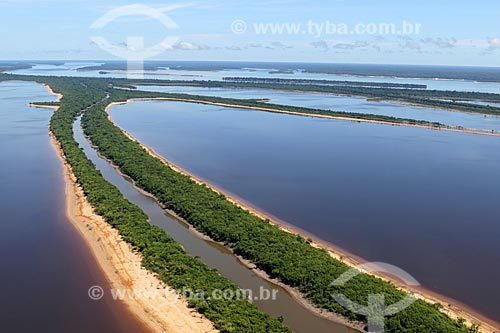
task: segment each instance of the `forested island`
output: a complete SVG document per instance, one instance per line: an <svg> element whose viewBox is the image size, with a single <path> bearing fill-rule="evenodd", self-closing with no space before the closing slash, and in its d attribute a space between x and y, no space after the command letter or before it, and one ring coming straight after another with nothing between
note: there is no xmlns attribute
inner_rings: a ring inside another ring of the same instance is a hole
<svg viewBox="0 0 500 333"><path fill-rule="evenodd" d="M232 82L266 83L285 84L306 84L311 85L354 86L377 87L399 88L418 89L427 89L427 85L397 83L374 82L360 81L325 80L313 79L294 79L272 78L265 78L243 77L223 77L221 81Z"/></svg>
<svg viewBox="0 0 500 333"><path fill-rule="evenodd" d="M500 116L500 108L488 105L476 104L473 101L478 101L494 103L500 103L500 94L473 92L449 91L417 89L412 89L392 88L379 86L375 87L352 85L320 85L297 83L292 84L284 83L273 83L257 81L194 81L138 80L136 85L181 86L189 86L213 88L243 88L301 92L313 92L340 95L364 97L374 101L390 101L413 104L412 105L488 115ZM135 85L132 85L128 80L122 79L116 79L115 83L121 86L134 89Z"/></svg>
<svg viewBox="0 0 500 333"><path fill-rule="evenodd" d="M0 75L0 81L11 80L33 81L48 85L64 96L50 122L50 130L56 138L81 187L98 215L119 231L124 240L131 244L143 257L143 266L153 272L169 285L178 290L185 288L209 292L216 289L238 289L235 285L199 260L190 256L163 230L150 224L144 212L122 196L118 189L106 181L74 140L72 127L76 117L83 113L82 123L86 134L101 154L113 162L125 174L134 180L139 187L152 194L167 208L173 211L211 239L223 243L235 253L250 261L270 276L299 291L312 303L319 308L340 314L352 321L366 322L366 318L342 307L329 295L342 294L360 304L367 304L369 294L383 294L388 303L395 303L408 295L391 283L367 274L361 274L344 286L332 286L331 282L350 269L348 265L330 256L326 250L312 246L308 240L298 235L289 233L227 200L224 196L178 172L150 154L138 143L130 139L109 120L106 108L113 102L123 102L135 98L182 98L248 106L270 105L250 100L239 100L211 97L145 92L115 88L117 84L138 85L141 81L104 79ZM236 299L213 300L207 299L199 300L189 299L190 305L210 319L221 332L291 332L279 320L260 311L248 301ZM440 311L440 305L418 300L407 309L386 319L386 332L424 332L455 333L478 332L478 326L468 327L463 320L454 320ZM275 105L273 107L310 115L326 113L354 119L374 119L397 123L419 123L415 120L372 115L343 113ZM441 124L425 123L430 126L442 126Z"/></svg>
<svg viewBox="0 0 500 333"><path fill-rule="evenodd" d="M218 71L229 70L247 70L254 71L257 69L265 69L271 73L295 73L299 72L317 74L327 74L341 76L378 77L408 78L454 80L464 80L482 82L500 82L500 72L499 68L477 67L429 66L407 65L384 65L360 64L303 63L299 62L293 63L265 62L238 62L198 61L194 62L188 61L148 61L146 65L145 69L154 71L167 68L172 70L187 71ZM127 70L127 63L122 61L107 61L101 65L83 67L77 71L107 70Z"/></svg>

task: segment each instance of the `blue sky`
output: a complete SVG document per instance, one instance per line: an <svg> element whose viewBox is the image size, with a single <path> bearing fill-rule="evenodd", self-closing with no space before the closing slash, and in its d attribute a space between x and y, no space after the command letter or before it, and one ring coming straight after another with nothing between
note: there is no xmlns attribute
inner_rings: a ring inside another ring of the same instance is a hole
<svg viewBox="0 0 500 333"><path fill-rule="evenodd" d="M164 51L152 59L171 60L222 60L363 63L428 64L447 65L500 66L500 3L496 0L479 0L474 2L425 0L417 1L336 0L324 1L283 0L225 1L204 0L189 2L149 2L115 1L111 4L93 0L0 0L0 59L59 59L68 60L119 59L104 50L92 37L101 37L118 49L126 47L130 37L142 37L147 48L163 41ZM111 10L139 3L144 7L127 7L124 13L135 14L137 8L151 7L175 23L176 28L167 27L154 18L142 15L126 15L115 19L99 29L91 29L92 24ZM419 33L401 33L405 26L419 29Z"/></svg>

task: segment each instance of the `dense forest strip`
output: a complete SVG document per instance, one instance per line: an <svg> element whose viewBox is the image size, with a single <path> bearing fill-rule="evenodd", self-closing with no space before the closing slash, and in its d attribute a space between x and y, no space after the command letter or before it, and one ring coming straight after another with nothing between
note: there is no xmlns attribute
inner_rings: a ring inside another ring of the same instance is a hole
<svg viewBox="0 0 500 333"><path fill-rule="evenodd" d="M0 81L14 78L49 84L56 92L64 94L61 106L51 119L50 129L57 138L85 194L99 215L103 216L144 257L143 266L154 272L169 285L175 288L189 287L208 291L212 288L236 288L231 283L199 261L189 256L161 229L149 224L145 215L138 207L125 200L119 191L105 180L79 147L73 137L72 125L77 115L86 110L83 119L86 133L102 154L114 162L126 174L136 181L138 185L157 197L166 207L174 211L212 239L223 242L236 253L250 260L271 276L300 291L318 307L341 314L353 320L366 320L363 316L358 315L336 303L330 295L340 293L361 304L367 304L368 294L383 294L388 303L396 302L406 295L392 284L366 274L360 275L342 287L334 287L330 284L350 267L334 259L325 250L314 248L305 238L287 233L231 203L225 197L173 170L159 160L151 156L137 143L127 138L107 117L105 108L108 103L121 101L124 96L128 98L135 96L114 89L107 80L45 77L17 77L0 75ZM234 300L223 301L191 300L191 305L214 322L217 328L224 332L284 332L289 331L276 320L260 312L246 301ZM439 311L439 306L417 300L410 308L386 319L387 332L474 332L461 321L454 321ZM140 98L145 94L137 92Z"/></svg>
<svg viewBox="0 0 500 333"><path fill-rule="evenodd" d="M1 61L0 64L0 73L8 71L12 71L25 69L29 69L33 67L32 65L24 62L13 62Z"/></svg>
<svg viewBox="0 0 500 333"><path fill-rule="evenodd" d="M465 129L461 127L445 125L437 122L433 122L408 118L402 118L383 115L350 112L309 108L267 103L260 100L227 98L207 96L200 96L188 94L149 92L144 92L134 89L134 98L170 98L192 100L203 102L224 104L245 107L249 107L265 111L282 111L305 115L321 115L331 117L335 117L345 120L364 120L384 123L404 125L415 125L439 129L446 129L469 132L479 134L495 135L495 131L490 131L486 129ZM96 82L107 85L107 88L120 87L129 87L136 88L130 82L139 83L152 82L170 85L172 81L113 79L107 79L87 78L87 82ZM40 80L45 77L14 75L6 75L11 79L32 80ZM122 93L124 99L127 93L125 89L120 93L120 89L114 89L116 95ZM0 74L0 80L4 76L7 74ZM85 88L85 84L80 84Z"/></svg>
<svg viewBox="0 0 500 333"><path fill-rule="evenodd" d="M272 90L283 90L306 91L314 92L335 93L367 96L374 97L382 97L386 96L394 97L398 96L439 99L460 100L480 100L493 102L500 101L500 94L468 91L453 91L437 90L415 89L362 87L348 86L336 86L305 84L296 84L292 85L288 84L255 82L229 82L225 81L179 80L134 79L109 79L117 86L124 86L132 89L137 85L153 85L176 86L192 86L222 88L256 88Z"/></svg>
<svg viewBox="0 0 500 333"><path fill-rule="evenodd" d="M254 69L267 69L272 73L295 73L299 71L304 73L325 74L344 76L373 77L423 79L432 79L463 80L483 82L493 82L500 83L500 69L496 68L478 67L427 66L407 65L386 65L311 63L274 63L252 62L216 62L198 61L194 62L180 61L149 61L145 63L145 70L155 71L167 68L172 70L187 71L221 71L231 69L235 70ZM78 71L105 70L127 70L127 63L122 61L115 61L96 66L89 66L78 69Z"/></svg>
<svg viewBox="0 0 500 333"><path fill-rule="evenodd" d="M139 100L144 99L149 100L153 99L212 105L245 109L276 113L325 118L347 121L363 122L367 122L390 125L416 127L465 133L492 136L500 136L500 133L494 130L480 129L446 125L436 122L431 122L427 121L373 114L367 114L325 110L274 104L263 102L258 100L238 99L218 97L193 95L188 94L162 93L138 91L129 92L129 90L120 90L115 91L115 96L119 96L120 100L134 99Z"/></svg>
<svg viewBox="0 0 500 333"><path fill-rule="evenodd" d="M60 102L38 102L34 103L30 103L29 105L31 106L42 107L51 107L53 108L58 107L60 106Z"/></svg>
<svg viewBox="0 0 500 333"><path fill-rule="evenodd" d="M131 140L108 119L104 104L99 104L86 112L82 120L85 132L102 155L111 160L124 173L133 179L139 187L154 195L165 207L175 212L190 223L198 230L216 241L224 243L236 253L249 260L272 277L302 292L312 303L323 309L339 313L352 320L365 320L365 318L339 305L330 295L335 294L343 294L359 304L367 304L369 294L383 294L388 303L394 303L405 297L406 293L398 289L392 284L367 274L361 274L342 287L332 286L331 283L351 267L331 257L325 250L316 248L303 238L286 232L264 220L233 204L224 197L206 186L198 184L190 178L175 171L158 159L152 156L136 142ZM460 321L454 321L439 311L439 306L419 300L402 312L386 319L387 332L472 332ZM113 91L108 102L123 102L124 92ZM126 98L133 97L129 91Z"/></svg>
<svg viewBox="0 0 500 333"><path fill-rule="evenodd" d="M267 78L245 77L223 77L221 81L230 82L239 82L262 83L287 84L299 84L320 85L357 86L372 87L391 88L423 89L427 89L427 85L414 84L381 82L361 81L324 80L316 79L311 79Z"/></svg>
<svg viewBox="0 0 500 333"><path fill-rule="evenodd" d="M405 125L417 125L435 128L453 128L437 122L433 122L408 118L401 118L382 115L317 109L274 104L263 102L258 100L244 99L239 99L205 96L201 96L186 94L144 92L135 90L132 98L173 98L190 100L194 100L202 102L216 103L248 107L263 110L270 110L283 111L305 115L321 115L356 120L365 120ZM113 89L114 87L132 87L131 82L135 84L145 83L141 80L116 79L81 78L73 78L75 80L80 80L80 87L86 88L95 84L101 85L108 89L112 89L115 95L125 99L128 95L128 90L120 89ZM8 80L41 81L50 79L65 80L71 80L72 78L33 76L16 75L0 74L0 80ZM35 103L39 105L53 106L59 104L51 103ZM171 81L156 81L164 84ZM149 80L145 82L155 82L155 80Z"/></svg>
<svg viewBox="0 0 500 333"><path fill-rule="evenodd" d="M500 102L500 94L473 92L447 91L416 89L398 89L394 88L342 86L299 84L284 84L252 82L197 81L178 81L156 80L132 80L118 79L114 81L116 85L134 89L136 85L182 86L191 86L213 88L228 88L233 89L244 88L270 90L297 92L305 93L310 92L349 96L363 97L376 100L384 101L391 101L433 108L488 115L500 116L500 108L488 105L474 104L474 101L478 101L494 103Z"/></svg>
<svg viewBox="0 0 500 333"><path fill-rule="evenodd" d="M203 103L211 103L229 106L240 107L245 107L265 111L282 111L302 115L337 117L350 120L364 120L381 122L394 124L411 125L418 125L435 128L450 128L452 127L436 122L431 122L423 120L419 120L408 118L401 118L382 115L328 110L300 107L285 105L273 104L251 99L239 99L219 97L205 96L187 94L167 93L160 93L140 91L133 91L121 89L115 89L114 95L117 99L124 100L128 98L143 98L147 99L156 98L166 98Z"/></svg>
<svg viewBox="0 0 500 333"><path fill-rule="evenodd" d="M74 140L72 127L76 118L81 112L103 107L104 103L111 89L105 80L39 77L24 77L29 80L50 85L55 91L64 95L59 108L50 120L50 130L57 139L72 170L85 195L97 214L103 217L105 221L118 230L123 239L142 255L144 267L157 274L160 279L178 291L191 290L197 294L212 295L214 290L232 290L235 297L218 300L198 297L188 299L189 304L214 323L215 327L222 332L291 332L280 321L259 310L245 299L241 299L237 286L199 260L188 255L164 230L149 223L148 218L140 208L126 200L117 188L107 182ZM13 78L9 76L0 76L0 80Z"/></svg>
<svg viewBox="0 0 500 333"><path fill-rule="evenodd" d="M197 99L174 97L170 97L129 99L129 101L138 100L157 100L172 101L202 104L225 107L238 108L249 110L292 115L314 117L363 123L372 123L396 126L402 126L440 130L472 134L491 136L500 136L497 130L488 130L473 128L467 128L460 126L449 126L438 123L433 123L425 121L418 121L411 119L398 118L386 119L381 116L370 117L358 116L350 112L348 116L325 114L318 112L309 112L310 109L297 111L289 111L287 107L281 109L282 105L267 104L267 107L257 106L250 106L236 102L236 104L231 104L204 100L202 96L196 96L202 99ZM261 103L259 100L255 102Z"/></svg>
<svg viewBox="0 0 500 333"><path fill-rule="evenodd" d="M491 82L500 83L500 69L492 67L445 66L413 65L381 65L359 64L306 64L300 68L303 68L305 73L315 73L341 75L349 75L363 77L367 77L371 76L382 77L420 79L436 79L485 82Z"/></svg>
<svg viewBox="0 0 500 333"><path fill-rule="evenodd" d="M161 281L156 275L144 269L142 263L142 256L131 248L130 244L123 240L117 231L100 216L96 215L78 183L69 164L65 162L65 157L56 139L51 134L51 141L59 156L64 163L65 171L66 212L69 220L86 242L90 250L110 283L111 291L118 293L126 292L133 294L143 291L160 291L153 297L145 296L123 298L132 315L145 324L148 332L155 332L218 333L211 321L188 306L187 300L176 298L176 291Z"/></svg>

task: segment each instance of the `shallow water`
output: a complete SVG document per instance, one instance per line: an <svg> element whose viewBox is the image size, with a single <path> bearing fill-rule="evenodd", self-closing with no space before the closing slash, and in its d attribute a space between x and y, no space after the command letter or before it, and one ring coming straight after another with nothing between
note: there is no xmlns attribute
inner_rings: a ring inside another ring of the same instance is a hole
<svg viewBox="0 0 500 333"><path fill-rule="evenodd" d="M500 320L500 290L494 282L500 280L500 249L497 244L500 233L498 196L500 180L500 151L498 138L374 124L364 124L175 102L143 101L114 107L110 110L114 121L141 141L186 170L238 196L269 213L367 260L387 262L405 269L429 289L460 301L495 319Z"/></svg>
<svg viewBox="0 0 500 333"><path fill-rule="evenodd" d="M62 164L50 142L47 126L53 110L32 108L25 106L31 101L53 101L55 97L49 96L43 87L28 82L2 82L0 86L0 152L2 159L0 166L0 208L2 215L0 226L0 250L2 254L0 281L2 292L0 307L1 332L38 332L65 333L70 332L135 333L148 331L132 317L123 304L114 302L106 297L100 302L89 300L88 288L97 284L105 288L109 286L99 267L75 229L71 225L65 214L65 189Z"/></svg>

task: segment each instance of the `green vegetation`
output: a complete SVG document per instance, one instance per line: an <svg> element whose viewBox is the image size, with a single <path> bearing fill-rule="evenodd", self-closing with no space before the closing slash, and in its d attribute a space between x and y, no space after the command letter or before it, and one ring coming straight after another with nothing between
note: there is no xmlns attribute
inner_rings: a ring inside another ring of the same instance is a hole
<svg viewBox="0 0 500 333"><path fill-rule="evenodd" d="M299 107L284 105L273 104L253 99L238 99L218 97L204 96L185 94L161 93L137 91L131 92L128 90L123 90L115 89L113 96L117 100L121 101L130 98L170 98L184 100L189 100L194 102L205 103L203 102L225 104L236 106L250 107L261 110L274 110L297 113L303 115L322 115L336 117L343 117L355 120L366 120L379 121L397 124L404 124L419 125L439 128L447 126L437 122L431 122L423 120L418 120L407 118L400 118L389 116L373 114L368 114L327 110Z"/></svg>
<svg viewBox="0 0 500 333"><path fill-rule="evenodd" d="M377 87L342 85L287 84L279 83L249 82L207 81L173 81L151 80L132 81L126 80L114 80L116 85L131 88L135 85L183 86L190 86L222 88L244 88L302 92L314 92L341 95L365 97L372 100L391 101L414 104L414 105L489 115L500 115L500 108L488 105L474 104L474 101L479 101L496 103L500 103L500 94L472 92L447 91L416 89L400 89L385 87Z"/></svg>
<svg viewBox="0 0 500 333"><path fill-rule="evenodd" d="M271 73L289 73L299 71L306 73L311 73L341 75L349 75L363 77L386 77L442 79L465 80L483 82L500 82L500 69L496 68L480 67L431 66L397 65L342 64L320 63L276 63L254 62L230 62L196 61L192 62L186 61L148 61L145 65L147 70L158 70L168 68L172 70L193 71L220 71L230 69L236 70L247 69L268 69ZM80 70L97 70L106 69L127 70L127 63L123 61L111 61L99 66L89 66Z"/></svg>
<svg viewBox="0 0 500 333"><path fill-rule="evenodd" d="M77 68L77 72L97 71L104 72L98 74L107 74L111 71L125 71L128 69L128 65L126 62L116 61L111 62L107 62L103 64L99 65L93 65ZM154 62L145 62L144 65L144 70L151 71L155 71L159 70L161 66Z"/></svg>
<svg viewBox="0 0 500 333"><path fill-rule="evenodd" d="M60 143L66 158L85 194L97 213L120 232L124 239L143 255L143 265L173 287L179 289L186 287L193 290L201 289L209 293L215 289L237 288L233 284L198 260L186 254L179 245L160 228L150 225L145 214L136 206L127 201L115 187L106 181L74 140L72 128L75 119L83 110L84 114L82 121L85 131L100 153L112 161L126 174L136 181L137 185L156 196L160 202L186 220L203 233L213 239L224 243L236 253L249 260L271 276L296 289L318 307L341 314L350 319L365 321L364 317L344 308L334 301L331 294L343 294L357 303L367 305L369 294L383 294L388 304L396 302L406 295L392 284L366 274L361 274L342 287L335 287L330 284L350 267L331 257L326 251L313 247L306 239L286 232L234 205L223 196L177 172L150 155L137 143L129 139L108 119L105 108L110 102L124 101L129 98L159 97L167 95L114 89L110 80L93 79L11 76L0 74L0 81L13 78L46 83L63 96L59 110L55 112L51 120L50 129ZM279 321L259 311L250 303L240 300L191 300L189 304L208 317L223 332L289 332L288 328L281 325ZM418 300L407 309L385 320L387 332L438 333L465 333L473 332L460 321L455 321L438 311L437 306Z"/></svg>
<svg viewBox="0 0 500 333"><path fill-rule="evenodd" d="M137 185L155 196L169 209L174 211L200 231L215 240L224 243L236 253L249 260L272 277L277 279L290 286L296 288L318 307L341 314L352 320L365 320L365 318L345 309L333 300L331 294L342 294L361 304L367 304L369 294L384 294L387 301L392 303L402 299L406 294L400 291L392 284L371 276L363 274L352 280L343 287L334 287L330 284L350 267L332 258L326 251L315 248L304 238L285 232L229 202L225 197L173 170L158 159L151 156L137 143L129 139L108 120L104 105L99 105L86 112L83 118L83 125L86 133L98 148L99 152L114 162L123 172L136 181ZM418 300L408 309L392 317L388 318L386 324L388 332L470 332L466 326L449 318L437 310L435 306ZM114 91L111 95L110 101L116 102L135 97L132 91ZM137 97L142 97L144 93L139 93Z"/></svg>
<svg viewBox="0 0 500 333"><path fill-rule="evenodd" d="M185 289L194 291L198 294L211 295L214 290L238 290L235 285L199 260L188 255L164 230L149 223L148 218L140 208L126 200L117 188L106 181L73 138L72 124L83 109L89 114L97 110L102 110L107 95L111 90L105 81L86 79L25 77L25 79L49 84L54 90L64 95L59 110L54 113L50 123L50 129L59 142L66 158L86 196L98 215L102 216L107 222L119 231L124 240L131 244L143 257L143 266L156 274L170 286L180 291ZM213 322L217 328L223 332L291 332L280 321L260 311L252 304L236 297L232 299L213 300L209 299L189 299L189 304ZM0 76L0 81L10 77Z"/></svg>
<svg viewBox="0 0 500 333"><path fill-rule="evenodd" d="M500 82L500 72L499 68L485 67L445 66L393 65L348 64L321 64L306 64L303 67L306 73L315 73L349 75L364 77L370 76L383 77L416 78L424 78L433 80L437 78L441 79L464 80L483 82Z"/></svg>
<svg viewBox="0 0 500 333"><path fill-rule="evenodd" d="M0 72L19 70L23 69L27 69L32 68L32 65L25 62L13 62L1 61L0 64Z"/></svg>
<svg viewBox="0 0 500 333"><path fill-rule="evenodd" d="M222 80L228 82L239 82L262 83L287 84L298 84L321 85L326 85L353 86L375 87L396 88L423 89L427 89L427 85L408 84L393 83L375 82L371 82L333 80L305 79L294 79L272 78L265 78L243 77L223 77Z"/></svg>
<svg viewBox="0 0 500 333"><path fill-rule="evenodd" d="M34 102L36 103L32 103L30 104L34 104L38 106L49 106L51 107L56 106L60 106L60 103L58 102Z"/></svg>

